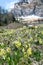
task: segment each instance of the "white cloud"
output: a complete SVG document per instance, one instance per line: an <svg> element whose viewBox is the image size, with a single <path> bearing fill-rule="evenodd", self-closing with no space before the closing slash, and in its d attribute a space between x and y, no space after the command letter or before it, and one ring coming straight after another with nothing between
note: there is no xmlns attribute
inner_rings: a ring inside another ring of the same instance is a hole
<svg viewBox="0 0 43 65"><path fill-rule="evenodd" d="M13 0L12 2L8 3L6 3L6 9L9 11L14 8L14 3L16 3L20 1L18 0Z"/></svg>
<svg viewBox="0 0 43 65"><path fill-rule="evenodd" d="M9 11L14 8L14 3L16 2L12 1L14 2L6 3L6 9Z"/></svg>

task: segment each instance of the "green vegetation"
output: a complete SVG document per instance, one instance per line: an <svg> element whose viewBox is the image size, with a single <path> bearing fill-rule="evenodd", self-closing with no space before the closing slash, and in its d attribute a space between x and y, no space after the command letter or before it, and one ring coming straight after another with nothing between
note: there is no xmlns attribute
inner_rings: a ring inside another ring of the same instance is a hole
<svg viewBox="0 0 43 65"><path fill-rule="evenodd" d="M23 26L22 28L14 29L8 29L0 28L0 65L32 65L32 62L35 61L40 62L43 58L42 59L43 52L40 52L43 50L41 46L43 46L43 26L37 26L29 27ZM41 48L40 49L40 47L41 47Z"/></svg>
<svg viewBox="0 0 43 65"><path fill-rule="evenodd" d="M11 12L9 12L1 7L0 8L0 26L3 26L8 25L8 24L13 22L16 21L13 13Z"/></svg>

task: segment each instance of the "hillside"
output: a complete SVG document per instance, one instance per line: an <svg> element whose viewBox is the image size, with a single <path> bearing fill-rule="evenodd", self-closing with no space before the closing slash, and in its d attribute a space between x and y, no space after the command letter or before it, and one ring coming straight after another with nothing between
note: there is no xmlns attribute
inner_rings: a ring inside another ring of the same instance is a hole
<svg viewBox="0 0 43 65"><path fill-rule="evenodd" d="M17 18L17 16L20 17L20 16L29 16L29 15L33 15L33 14L37 16L40 16L43 17L43 2L41 0L30 0L30 1L29 0L25 2L19 2L19 3L17 3L14 5L14 9L12 11ZM24 0L25 1L25 0ZM29 2L28 2L29 1Z"/></svg>

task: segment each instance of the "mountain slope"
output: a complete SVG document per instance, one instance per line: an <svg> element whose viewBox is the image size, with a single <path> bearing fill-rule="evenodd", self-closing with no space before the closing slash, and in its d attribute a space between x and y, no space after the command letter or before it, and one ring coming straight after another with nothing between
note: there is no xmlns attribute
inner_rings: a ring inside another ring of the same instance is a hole
<svg viewBox="0 0 43 65"><path fill-rule="evenodd" d="M43 16L43 0L29 0L31 1L27 0L29 1L24 0L27 2L21 2L17 3L14 5L14 9L12 9L12 11L16 17L20 16L18 17L23 16L34 15L32 14L39 16Z"/></svg>

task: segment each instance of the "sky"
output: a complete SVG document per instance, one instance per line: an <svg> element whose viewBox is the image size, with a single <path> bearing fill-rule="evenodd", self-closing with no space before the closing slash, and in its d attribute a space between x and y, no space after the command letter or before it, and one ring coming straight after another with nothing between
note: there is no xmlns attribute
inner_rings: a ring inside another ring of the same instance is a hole
<svg viewBox="0 0 43 65"><path fill-rule="evenodd" d="M0 6L3 8L8 10L9 9L15 8L14 7L14 3L18 2L20 0L0 0Z"/></svg>

